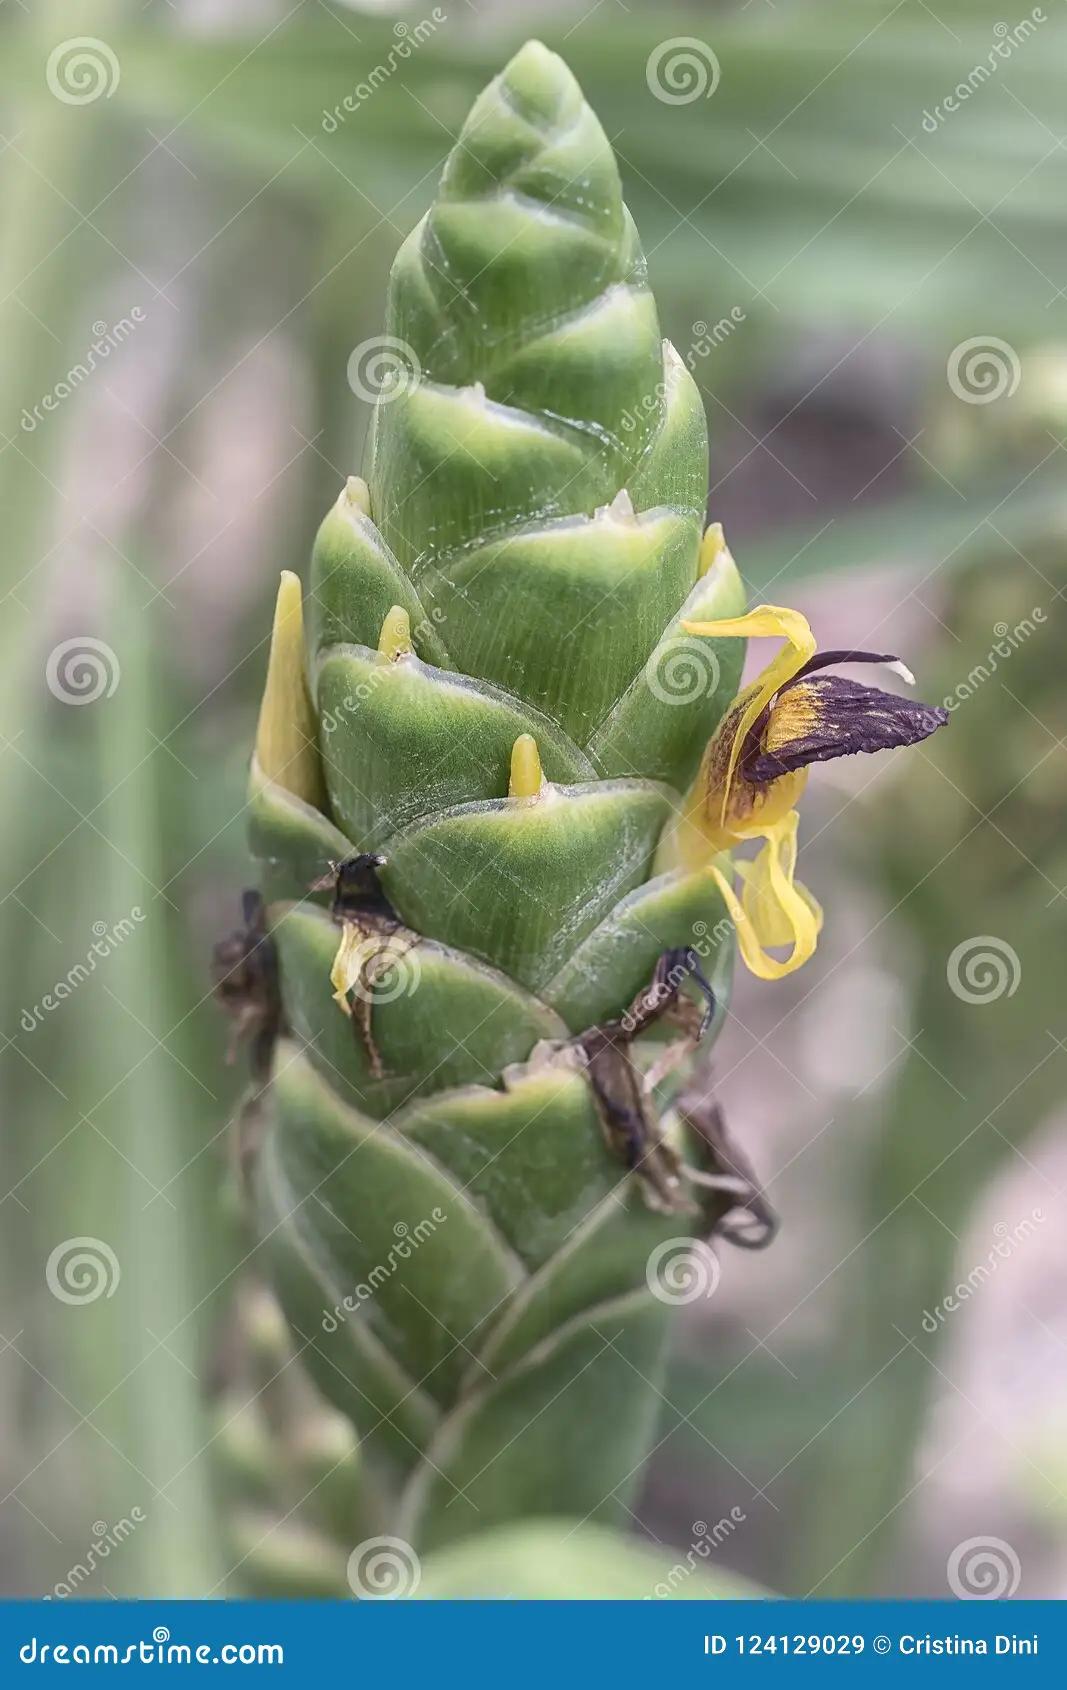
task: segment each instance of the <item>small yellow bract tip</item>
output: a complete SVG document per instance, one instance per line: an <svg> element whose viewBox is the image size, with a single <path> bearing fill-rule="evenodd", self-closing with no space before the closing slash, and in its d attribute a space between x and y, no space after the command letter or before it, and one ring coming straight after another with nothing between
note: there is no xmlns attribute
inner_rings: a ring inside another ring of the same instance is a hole
<svg viewBox="0 0 1067 1690"><path fill-rule="evenodd" d="M698 578L703 578L710 570L726 545L722 523L713 523L708 525L701 543L698 564Z"/></svg>
<svg viewBox="0 0 1067 1690"><path fill-rule="evenodd" d="M256 737L256 761L264 777L317 808L323 808L324 796L315 718L306 681L301 581L291 570L282 572L276 601L267 672Z"/></svg>
<svg viewBox="0 0 1067 1690"><path fill-rule="evenodd" d="M509 791L509 798L534 798L540 795L544 782L543 772L536 739L528 734L522 734L515 740L511 757Z"/></svg>
<svg viewBox="0 0 1067 1690"><path fill-rule="evenodd" d="M378 652L389 661L395 661L402 656L411 654L412 649L410 619L407 611L399 605L393 605L384 619L379 637Z"/></svg>
<svg viewBox="0 0 1067 1690"><path fill-rule="evenodd" d="M348 504L355 507L365 515L369 514L370 506L370 497L367 482L361 477L352 475L347 478L345 487L342 493L342 499Z"/></svg>

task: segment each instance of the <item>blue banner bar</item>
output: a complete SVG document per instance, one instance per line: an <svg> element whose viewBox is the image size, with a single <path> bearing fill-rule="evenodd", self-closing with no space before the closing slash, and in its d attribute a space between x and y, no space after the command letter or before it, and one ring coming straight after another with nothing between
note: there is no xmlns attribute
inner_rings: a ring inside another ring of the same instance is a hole
<svg viewBox="0 0 1067 1690"><path fill-rule="evenodd" d="M767 1602L413 1602L11 1602L0 1604L0 1684L93 1677L151 1672L160 1684L173 1672L181 1679L263 1676L273 1683L323 1683L323 1672L337 1671L342 1686L428 1685L439 1681L500 1690L552 1690L569 1685L642 1685L652 1690L712 1683L836 1680L848 1684L927 1681L943 1684L1065 1684L1067 1603L1033 1601Z"/></svg>

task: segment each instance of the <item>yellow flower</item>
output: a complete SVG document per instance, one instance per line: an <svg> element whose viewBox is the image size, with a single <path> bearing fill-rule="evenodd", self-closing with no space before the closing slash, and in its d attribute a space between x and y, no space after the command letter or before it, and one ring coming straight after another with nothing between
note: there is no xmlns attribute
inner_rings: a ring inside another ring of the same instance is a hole
<svg viewBox="0 0 1067 1690"><path fill-rule="evenodd" d="M707 868L721 890L736 927L742 958L759 978L776 979L799 968L813 954L822 922L820 906L795 878L798 815L796 809L811 763L857 752L871 752L922 740L947 720L946 712L821 672L836 663L876 663L890 666L912 683L911 673L891 654L846 650L818 653L809 624L801 614L785 607L761 606L745 615L719 621L682 623L687 632L717 638L780 637L785 643L755 681L740 692L709 744L682 813L667 835L665 859L684 869ZM727 852L747 839L763 839L763 847L753 860L732 863ZM790 948L784 960L769 955L770 948ZM740 898L734 884L734 875L742 882Z"/></svg>

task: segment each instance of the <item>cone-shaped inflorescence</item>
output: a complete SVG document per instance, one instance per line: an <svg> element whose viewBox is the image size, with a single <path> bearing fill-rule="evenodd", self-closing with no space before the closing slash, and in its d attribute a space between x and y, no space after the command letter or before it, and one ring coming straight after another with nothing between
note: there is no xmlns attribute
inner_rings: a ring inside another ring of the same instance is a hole
<svg viewBox="0 0 1067 1690"><path fill-rule="evenodd" d="M733 950L721 899L708 873L655 873L656 847L738 682L743 642L695 640L680 623L736 615L743 605L736 569L716 529L705 534L706 430L700 397L682 360L664 341L609 141L561 59L531 42L478 100L447 164L435 206L402 247L393 268L386 330L396 373L379 394L368 481L350 480L318 534L307 601L307 683L290 599L278 621L252 785L252 833L280 967L284 1021L253 1178L260 1228L279 1293L317 1383L348 1414L403 1494L394 1528L428 1545L525 1513L610 1513L635 1475L653 1423L667 1303L646 1282L650 1255L701 1224L683 1177L677 1202L648 1203L639 1144L612 1143L592 1069L574 1058L573 1039L626 1012L665 952L694 946L721 1009ZM345 901L310 889L334 864L358 855L370 903L352 902L341 975L330 981ZM683 1128L667 1116L664 1127L685 1155Z"/></svg>

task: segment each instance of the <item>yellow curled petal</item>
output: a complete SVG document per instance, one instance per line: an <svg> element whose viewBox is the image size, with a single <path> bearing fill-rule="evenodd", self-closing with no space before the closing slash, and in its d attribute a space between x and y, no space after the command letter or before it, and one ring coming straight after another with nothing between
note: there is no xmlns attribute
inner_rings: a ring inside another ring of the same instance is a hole
<svg viewBox="0 0 1067 1690"><path fill-rule="evenodd" d="M355 922L345 921L342 926L342 934L331 969L330 977L334 999L344 1013L349 1014L348 992L360 981L365 959L365 934Z"/></svg>
<svg viewBox="0 0 1067 1690"><path fill-rule="evenodd" d="M733 737L722 787L721 826L725 829L731 785L744 740L753 724L773 697L803 666L815 654L816 642L806 618L800 613L787 607L760 606L742 616L714 621L685 621L681 624L687 632L715 638L744 637L779 637L786 642L780 652L768 663L755 682L741 692L735 704L730 723Z"/></svg>
<svg viewBox="0 0 1067 1690"><path fill-rule="evenodd" d="M748 968L760 979L779 979L801 967L813 955L822 922L821 909L805 888L795 883L797 814L793 812L780 824L768 831L763 849L752 862L736 865L744 886L740 901L723 871L713 864L711 871L720 889L736 927L740 951ZM769 947L792 946L789 957L781 961L766 954Z"/></svg>

